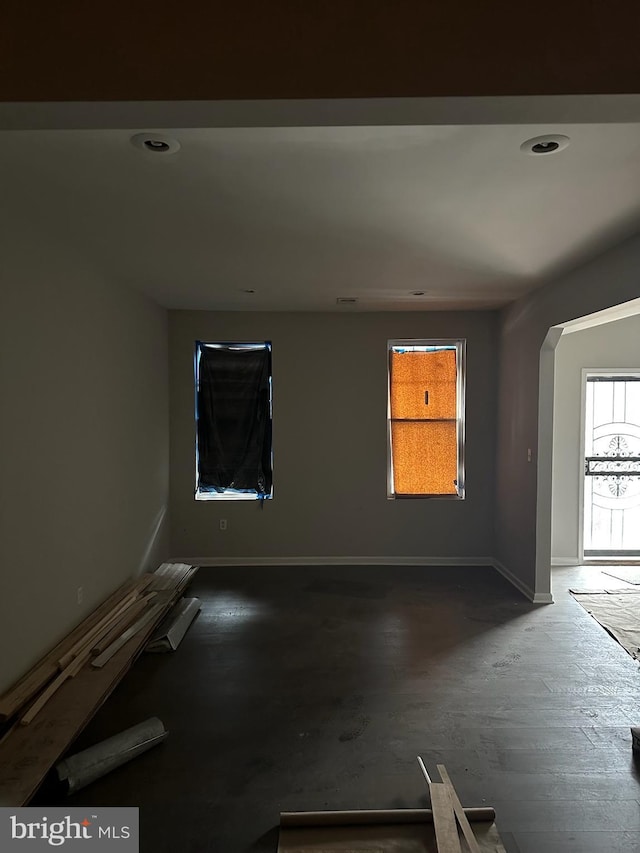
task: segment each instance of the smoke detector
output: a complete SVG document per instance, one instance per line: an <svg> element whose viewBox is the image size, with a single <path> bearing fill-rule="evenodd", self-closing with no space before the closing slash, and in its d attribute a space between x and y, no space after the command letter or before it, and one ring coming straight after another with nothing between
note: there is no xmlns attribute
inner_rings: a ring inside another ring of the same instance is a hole
<svg viewBox="0 0 640 853"><path fill-rule="evenodd" d="M562 150L568 146L570 142L569 136L558 134L548 134L530 138L521 144L520 150L527 154L536 155L542 155L556 153Z"/></svg>
<svg viewBox="0 0 640 853"><path fill-rule="evenodd" d="M160 133L153 133L152 132L135 134L130 140L133 145L144 152L156 155L166 155L176 153L181 147L179 142L175 139L166 136Z"/></svg>

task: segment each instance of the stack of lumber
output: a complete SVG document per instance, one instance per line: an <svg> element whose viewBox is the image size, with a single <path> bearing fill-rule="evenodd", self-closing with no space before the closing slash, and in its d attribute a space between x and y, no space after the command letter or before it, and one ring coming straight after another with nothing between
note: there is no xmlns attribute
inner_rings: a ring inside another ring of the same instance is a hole
<svg viewBox="0 0 640 853"><path fill-rule="evenodd" d="M437 769L442 781L437 783L430 779L423 761L419 756L418 761L427 782L431 801L436 843L437 853L461 853L462 849L459 834L460 829L470 853L481 853L480 847L465 811L454 788L445 766L438 764Z"/></svg>
<svg viewBox="0 0 640 853"><path fill-rule="evenodd" d="M180 598L197 569L186 564L162 564L156 572L124 584L0 698L0 720L14 721L0 743L0 805L24 805L31 797L49 769L66 749L123 677L159 623Z"/></svg>
<svg viewBox="0 0 640 853"><path fill-rule="evenodd" d="M184 588L186 586L197 569L187 564L173 563L163 563L151 576L149 589L159 591L174 590L178 587Z"/></svg>

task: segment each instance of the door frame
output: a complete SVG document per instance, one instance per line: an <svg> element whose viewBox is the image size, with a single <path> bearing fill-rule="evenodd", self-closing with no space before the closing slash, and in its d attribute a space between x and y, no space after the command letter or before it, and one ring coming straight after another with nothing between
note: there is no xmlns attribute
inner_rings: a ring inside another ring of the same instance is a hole
<svg viewBox="0 0 640 853"><path fill-rule="evenodd" d="M640 375L640 368L622 368L610 367L608 368L582 368L581 375L581 394L580 417L579 448L579 461L580 469L578 473L579 479L578 504L578 554L581 565L585 562L584 548L585 484L584 464L586 440L585 430L586 424L586 393L587 379L588 375L609 376ZM588 562L598 562L597 558L589 558Z"/></svg>

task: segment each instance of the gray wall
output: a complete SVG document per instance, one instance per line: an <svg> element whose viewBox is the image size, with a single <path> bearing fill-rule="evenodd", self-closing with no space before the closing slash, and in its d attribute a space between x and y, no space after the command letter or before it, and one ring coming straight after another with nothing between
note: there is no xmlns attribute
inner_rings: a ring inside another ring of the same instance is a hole
<svg viewBox="0 0 640 853"><path fill-rule="evenodd" d="M640 370L640 315L582 330L563 334L556 349L555 368L553 448L552 545L552 558L562 564L578 562L579 555L580 483L583 478L584 460L581 456L581 432L584 428L582 408L582 370L633 368Z"/></svg>
<svg viewBox="0 0 640 853"><path fill-rule="evenodd" d="M0 398L2 402L0 453L0 692L8 686L120 584L143 569L153 568L167 555L168 439L167 313L136 293L121 289L84 264L77 254L65 253L41 236L28 239L24 230L22 239L7 239L2 249L0 280ZM77 604L77 587L83 587L83 604Z"/></svg>
<svg viewBox="0 0 640 853"><path fill-rule="evenodd" d="M337 556L480 557L493 554L493 512L497 318L494 312L456 313L226 313L171 311L170 320L171 494L171 547L175 557L333 557ZM387 339L407 337L467 337L467 498L464 502L429 500L386 500ZM274 428L274 499L261 510L257 502L195 502L194 497L194 408L193 353L195 340L271 340L273 344ZM226 517L229 529L221 533L218 521Z"/></svg>
<svg viewBox="0 0 640 853"><path fill-rule="evenodd" d="M537 518L538 488L537 465L527 463L527 448L538 448L538 419L540 351L549 327L640 297L640 237L635 237L510 306L501 314L498 419L496 530L497 557L522 585L532 590L536 589L536 523L548 528L550 545L551 511L551 476L545 474L541 504L548 518Z"/></svg>

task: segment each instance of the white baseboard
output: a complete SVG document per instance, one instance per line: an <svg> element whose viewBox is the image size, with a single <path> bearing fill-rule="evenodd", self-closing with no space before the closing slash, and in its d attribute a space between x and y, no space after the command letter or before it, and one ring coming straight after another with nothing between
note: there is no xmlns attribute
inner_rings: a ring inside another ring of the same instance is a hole
<svg viewBox="0 0 640 853"><path fill-rule="evenodd" d="M515 587L532 602L538 604L548 604L553 603L553 598L551 593L536 593L526 584L522 581L497 559L493 559L493 567L501 574Z"/></svg>
<svg viewBox="0 0 640 853"><path fill-rule="evenodd" d="M173 557L171 562L181 562L205 567L242 566L359 566L371 565L410 566L494 566L494 559L490 557L453 557L381 556L316 556L258 557Z"/></svg>
<svg viewBox="0 0 640 853"><path fill-rule="evenodd" d="M552 557L551 562L551 567L576 567L582 564L578 557Z"/></svg>
<svg viewBox="0 0 640 853"><path fill-rule="evenodd" d="M534 603L553 603L552 593L536 593L494 557L481 557L377 556L334 556L226 557L172 557L171 561L206 567L261 566L365 566L369 565L394 566L487 566L495 569L526 597Z"/></svg>
<svg viewBox="0 0 640 853"><path fill-rule="evenodd" d="M533 597L532 602L538 604L554 604L553 594L549 592L550 593L534 593Z"/></svg>

